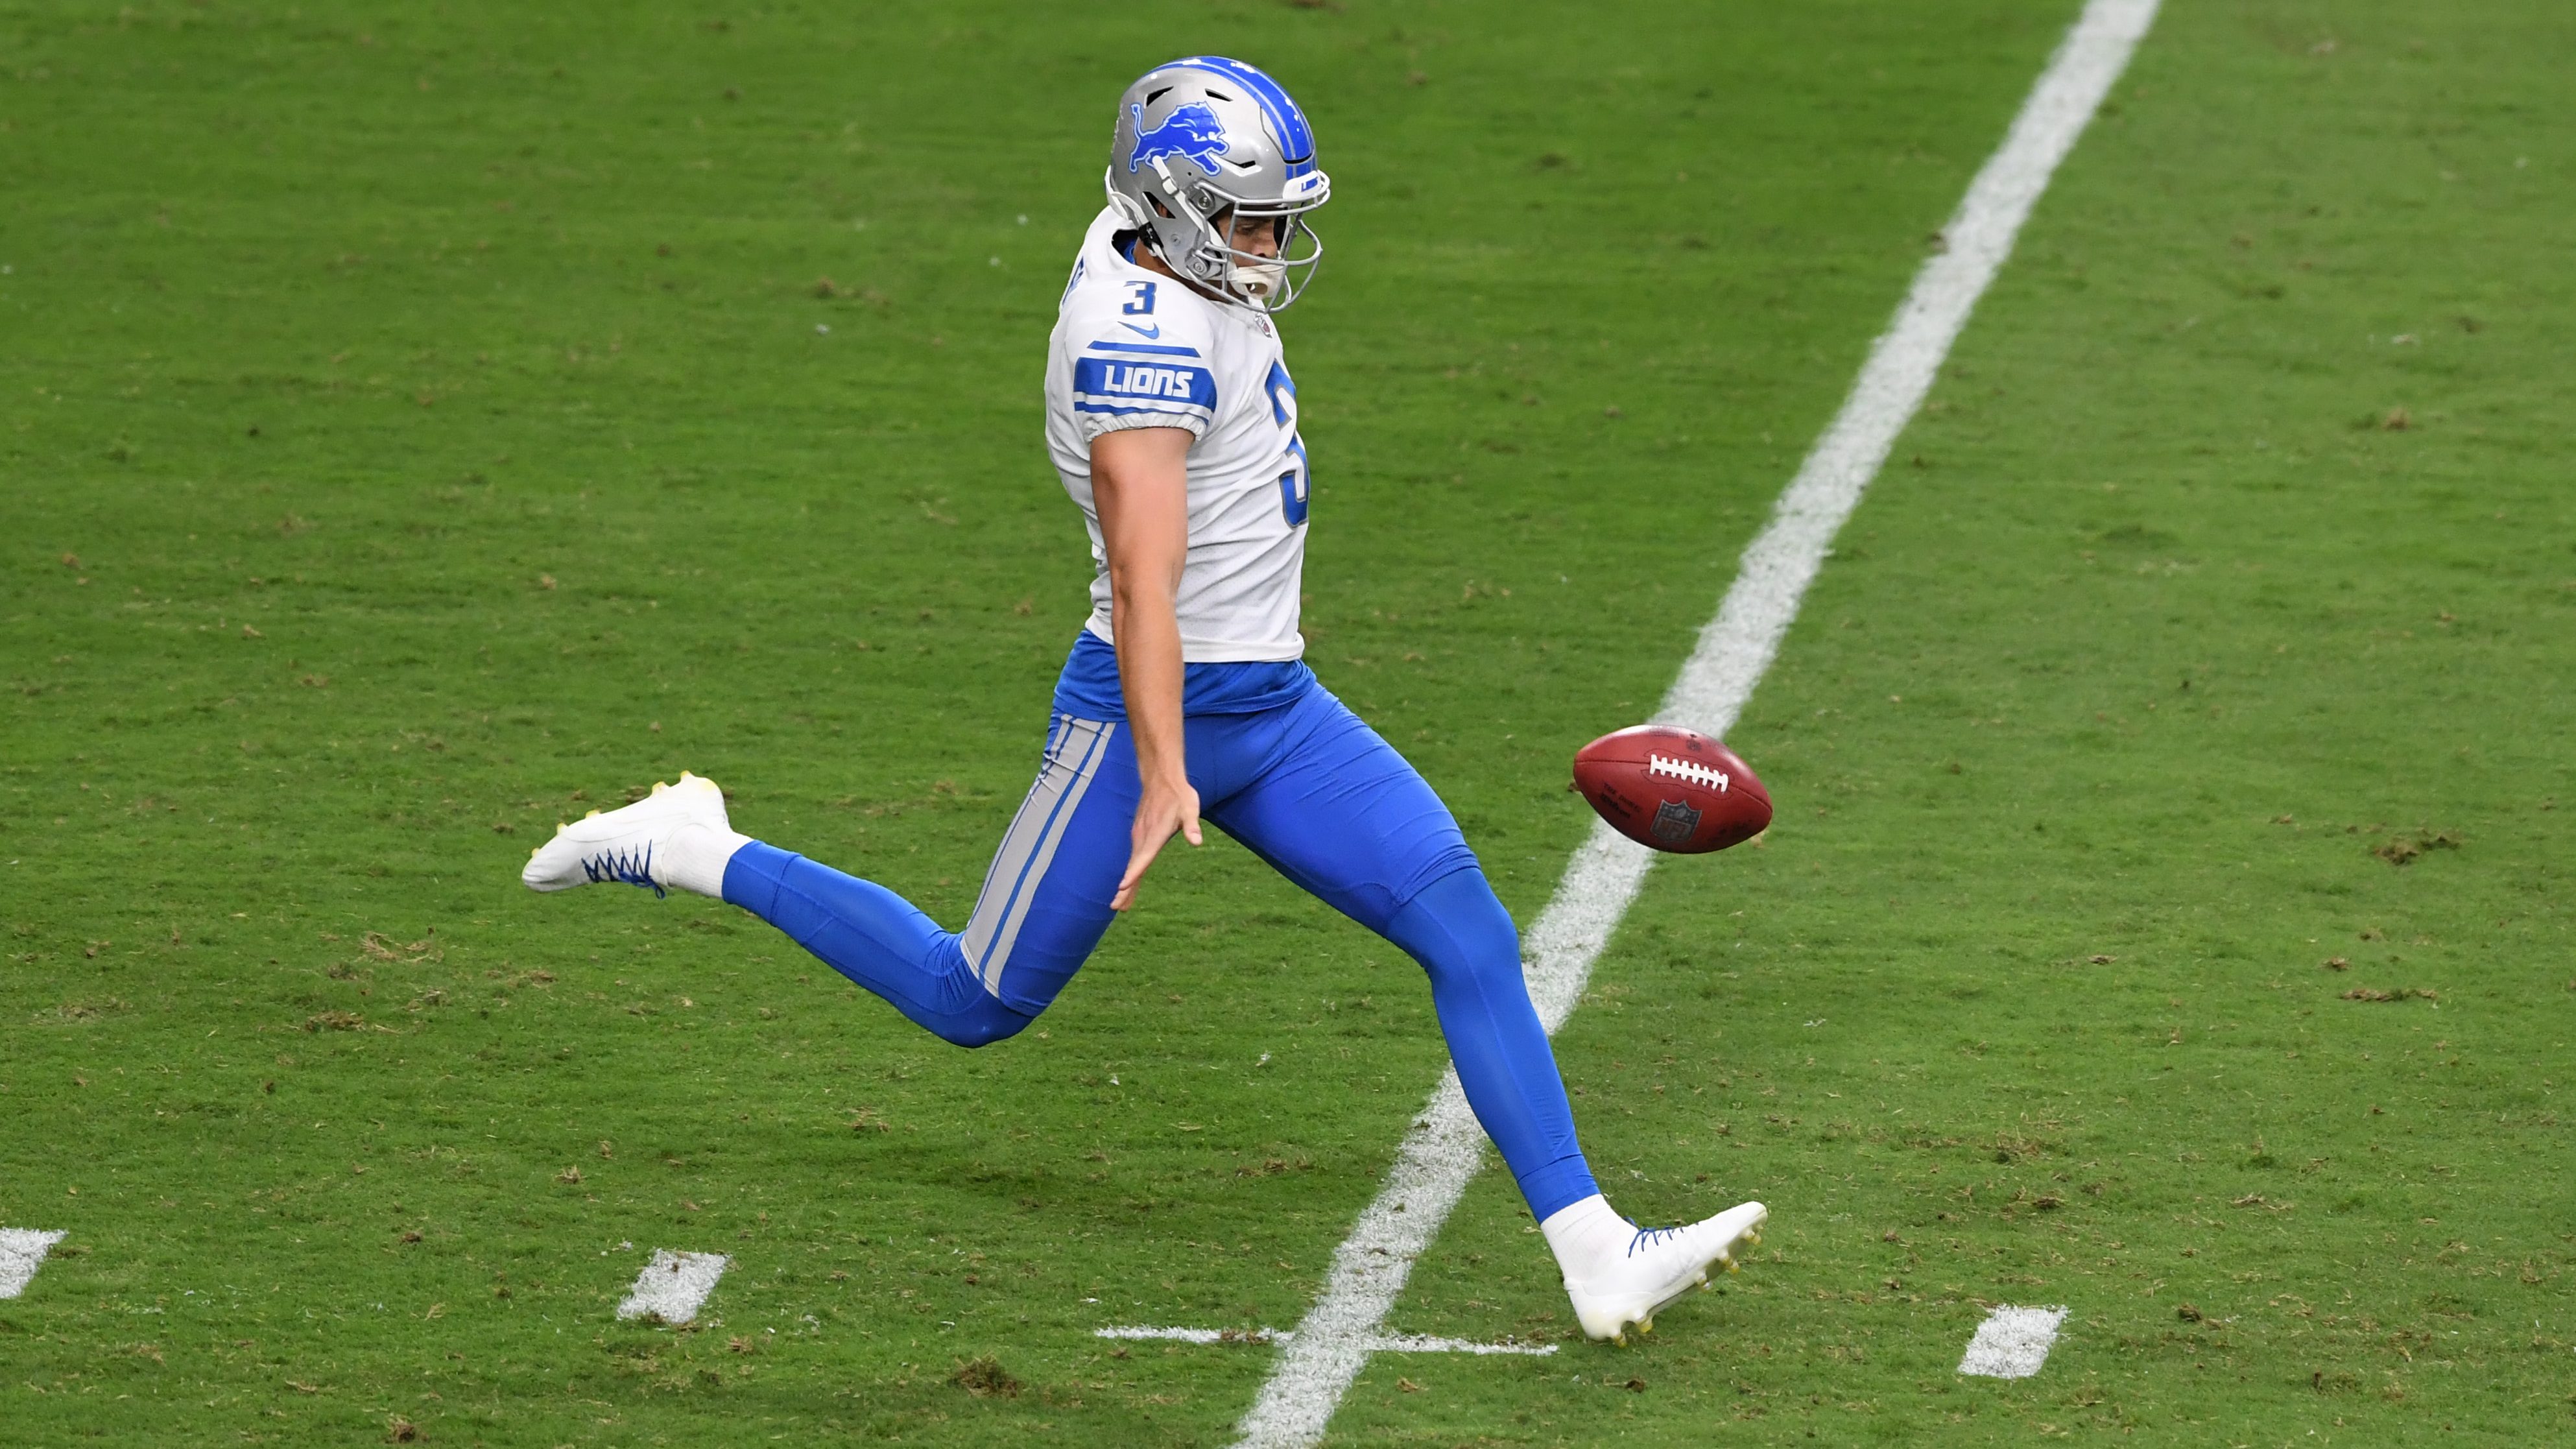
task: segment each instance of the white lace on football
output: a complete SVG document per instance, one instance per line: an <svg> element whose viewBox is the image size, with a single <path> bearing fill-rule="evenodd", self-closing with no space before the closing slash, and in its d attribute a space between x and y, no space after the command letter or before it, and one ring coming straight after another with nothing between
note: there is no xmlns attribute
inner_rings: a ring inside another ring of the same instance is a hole
<svg viewBox="0 0 2576 1449"><path fill-rule="evenodd" d="M1649 753L1648 772L1650 776L1678 779L1722 792L1728 791L1730 782L1728 775L1714 768L1695 761Z"/></svg>

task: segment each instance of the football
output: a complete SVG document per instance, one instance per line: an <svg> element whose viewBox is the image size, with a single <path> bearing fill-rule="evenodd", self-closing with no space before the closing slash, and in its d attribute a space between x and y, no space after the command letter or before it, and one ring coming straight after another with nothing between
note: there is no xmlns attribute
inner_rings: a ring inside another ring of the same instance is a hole
<svg viewBox="0 0 2576 1449"><path fill-rule="evenodd" d="M1722 743L1687 729L1644 724L1605 735L1584 746L1573 759L1574 785L1605 820L1630 838L1653 849L1675 853L1702 853L1724 849L1760 834L1772 820L1772 803L1765 787L1740 758Z"/></svg>

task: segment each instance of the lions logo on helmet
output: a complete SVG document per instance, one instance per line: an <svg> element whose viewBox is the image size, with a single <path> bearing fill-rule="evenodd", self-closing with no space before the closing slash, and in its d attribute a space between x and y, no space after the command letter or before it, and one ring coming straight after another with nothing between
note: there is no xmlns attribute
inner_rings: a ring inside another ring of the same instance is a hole
<svg viewBox="0 0 2576 1449"><path fill-rule="evenodd" d="M1105 186L1124 226L1139 233L1164 264L1214 297L1264 313L1285 309L1310 281L1323 249L1306 217L1330 198L1330 179L1316 166L1314 135L1302 111L1274 79L1253 67L1224 57L1195 55L1159 66L1134 82L1120 98ZM1259 229L1268 228L1276 252L1246 250L1236 240Z"/></svg>
<svg viewBox="0 0 2576 1449"><path fill-rule="evenodd" d="M1137 132L1135 143L1127 158L1127 171L1134 175L1142 165L1165 156L1181 156L1196 162L1210 177L1220 174L1215 157L1222 156L1231 146L1221 120L1207 104L1191 104L1177 107L1152 131L1143 129L1143 103L1131 103L1129 111Z"/></svg>

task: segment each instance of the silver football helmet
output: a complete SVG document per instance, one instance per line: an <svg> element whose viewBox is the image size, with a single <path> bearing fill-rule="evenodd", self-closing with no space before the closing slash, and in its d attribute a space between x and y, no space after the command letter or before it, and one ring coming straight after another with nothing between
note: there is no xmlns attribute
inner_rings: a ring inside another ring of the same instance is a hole
<svg viewBox="0 0 2576 1449"><path fill-rule="evenodd" d="M1283 310L1302 293L1322 255L1322 245L1305 218L1330 198L1330 179L1315 166L1313 134L1302 112L1275 81L1249 64L1200 55L1160 65L1133 83L1120 98L1106 185L1111 205L1173 271L1230 301L1265 313ZM1267 227L1272 245L1267 251L1247 250L1243 242Z"/></svg>

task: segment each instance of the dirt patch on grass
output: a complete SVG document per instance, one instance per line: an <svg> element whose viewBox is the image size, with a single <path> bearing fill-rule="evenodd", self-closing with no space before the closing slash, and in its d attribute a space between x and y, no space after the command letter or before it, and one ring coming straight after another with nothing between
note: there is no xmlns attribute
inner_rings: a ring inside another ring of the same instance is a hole
<svg viewBox="0 0 2576 1449"><path fill-rule="evenodd" d="M96 1020L105 1016L124 1013L132 1009L130 1003L118 998L109 998L101 1000L72 1001L32 1014L32 1022L45 1025L74 1024Z"/></svg>
<svg viewBox="0 0 2576 1449"><path fill-rule="evenodd" d="M2399 833L2373 847L2371 854L2395 867L2407 866L2431 851L2459 849L2464 842L2462 837L2453 831L2420 830L2412 833Z"/></svg>
<svg viewBox="0 0 2576 1449"><path fill-rule="evenodd" d="M1022 1390L1022 1384L1005 1370L994 1356L986 1355L974 1359L962 1361L950 1376L950 1382L973 1396L981 1398L1016 1398Z"/></svg>

